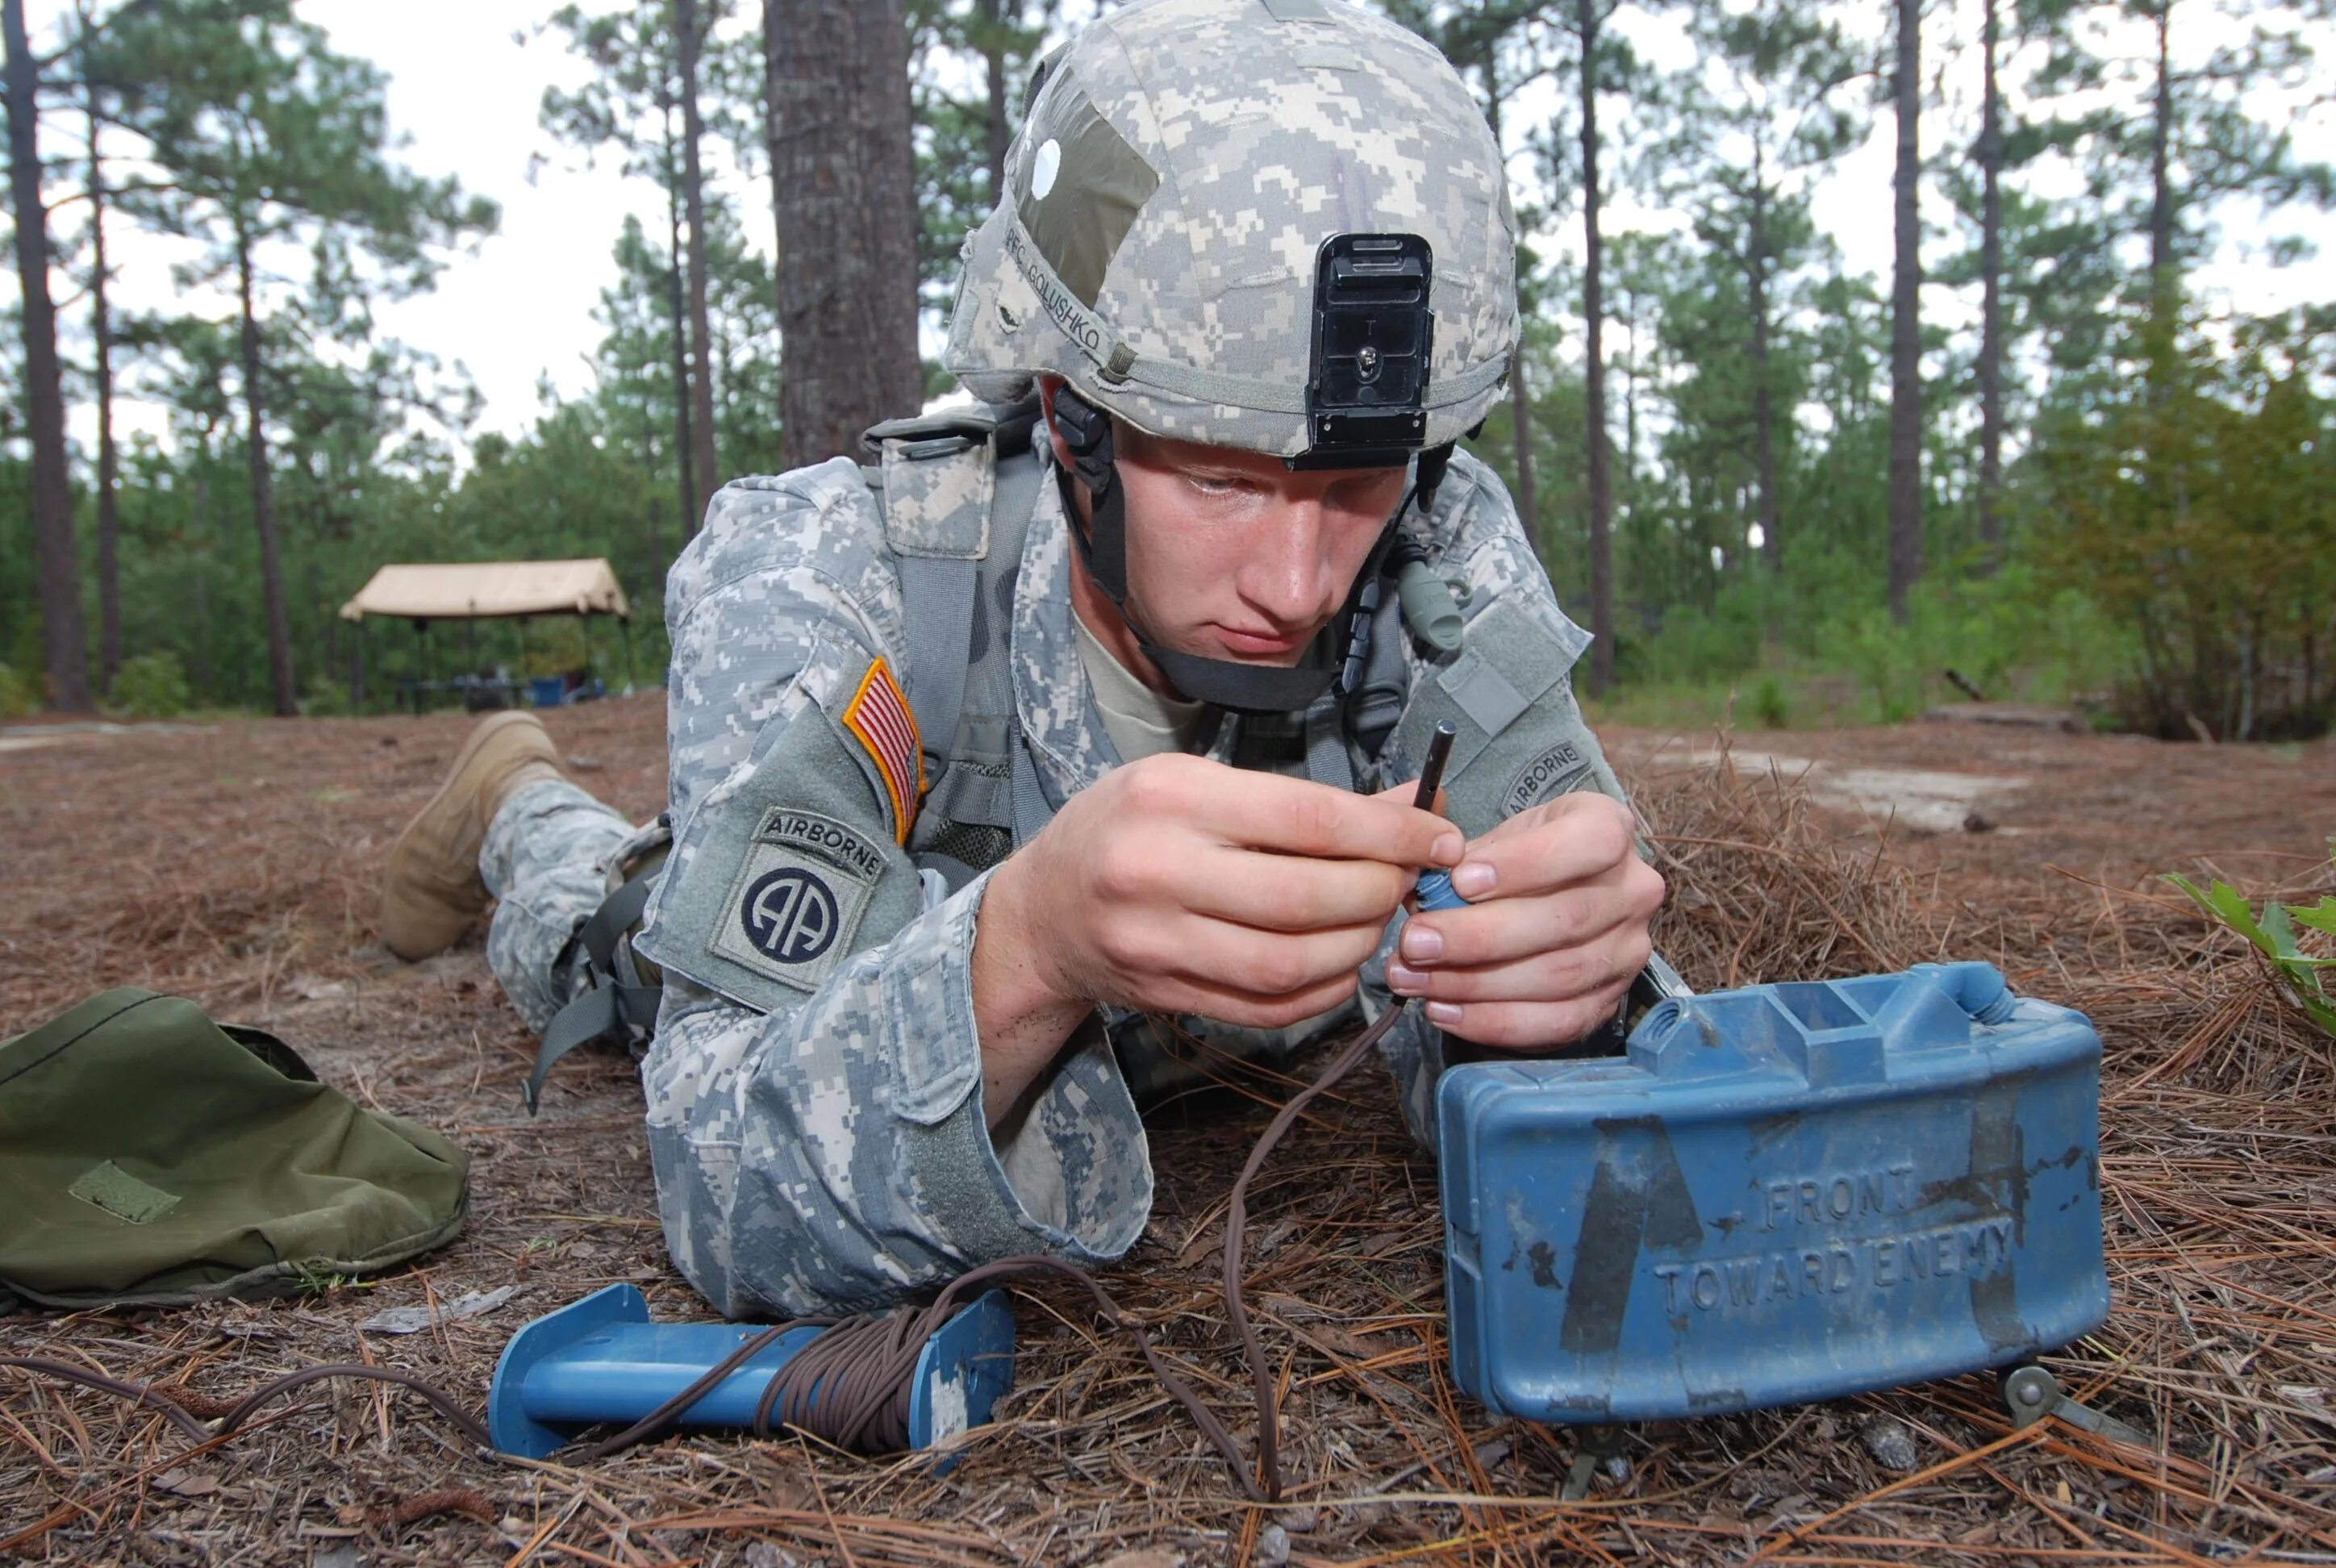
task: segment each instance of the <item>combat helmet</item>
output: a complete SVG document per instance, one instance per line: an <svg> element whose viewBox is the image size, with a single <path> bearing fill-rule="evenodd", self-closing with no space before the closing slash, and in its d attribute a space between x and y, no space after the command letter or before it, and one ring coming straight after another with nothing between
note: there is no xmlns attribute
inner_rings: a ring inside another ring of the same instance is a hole
<svg viewBox="0 0 2336 1568"><path fill-rule="evenodd" d="M1387 19L1340 0L1144 0L1103 15L1043 65L1006 164L1005 194L969 240L944 364L978 398L1002 404L1026 395L1038 375L1062 375L1075 395L1056 399L1056 418L1094 503L1094 539L1078 541L1095 580L1124 610L1124 531L1107 415L1158 436L1268 453L1299 467L1399 466L1416 462L1422 511L1457 439L1478 424L1501 393L1519 330L1514 286L1514 224L1500 151L1466 85L1435 47ZM1233 707L1290 709L1313 700L1337 673L1239 665L1159 648L1134 625L1147 652L1187 695Z"/></svg>

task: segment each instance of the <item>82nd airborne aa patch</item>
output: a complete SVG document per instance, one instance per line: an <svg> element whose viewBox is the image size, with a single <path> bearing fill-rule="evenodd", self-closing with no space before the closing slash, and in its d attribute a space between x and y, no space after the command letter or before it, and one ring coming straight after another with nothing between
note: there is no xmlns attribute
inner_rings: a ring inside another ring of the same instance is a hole
<svg viewBox="0 0 2336 1568"><path fill-rule="evenodd" d="M764 812L729 895L728 911L712 942L714 951L760 974L807 992L815 990L852 950L855 932L885 866L879 844L848 824L815 812L780 807Z"/></svg>
<svg viewBox="0 0 2336 1568"><path fill-rule="evenodd" d="M905 845L919 808L924 782L920 740L910 706L881 656L872 661L856 693L841 715L841 722L869 753L891 803L896 841Z"/></svg>

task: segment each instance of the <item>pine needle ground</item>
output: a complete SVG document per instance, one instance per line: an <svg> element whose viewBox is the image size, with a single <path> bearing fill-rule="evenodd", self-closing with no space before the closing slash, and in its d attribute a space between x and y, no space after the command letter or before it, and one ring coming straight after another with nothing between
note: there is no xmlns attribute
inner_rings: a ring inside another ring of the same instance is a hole
<svg viewBox="0 0 2336 1568"><path fill-rule="evenodd" d="M2024 990L2088 1010L2107 1040L2103 1169L2116 1312L2107 1329L2050 1363L2072 1391L2156 1437L2129 1448L2050 1423L2016 1433L1981 1376L1812 1407L1635 1428L1586 1503L1556 1500L1574 1452L1569 1433L1489 1418L1448 1379L1435 1175L1372 1078L1358 1076L1295 1130L1254 1193L1250 1300L1280 1368L1290 1502L1251 1507L1135 1354L1066 1291L1021 1295L1017 1389L945 1478L918 1456L870 1464L787 1440L696 1433L585 1470L476 1457L415 1398L371 1388L314 1390L231 1441L193 1455L161 1419L98 1396L0 1373L0 1554L54 1563L783 1564L1299 1563L2172 1563L2336 1562L2335 1044L2312 1033L2249 959L2149 880L2176 868L2299 894L2329 881L2316 841L2336 823L2336 753L2032 737L1989 754L1918 727L1829 737L1837 756L2025 773L1991 833L1921 836L1813 803L1785 766L1735 766L1710 745L1646 734L1611 736L1675 890L1660 940L1697 986L1865 971L1946 956L1991 959ZM474 1154L472 1228L423 1267L280 1302L0 1320L0 1352L49 1355L218 1404L302 1363L368 1358L418 1372L481 1404L497 1353L521 1322L618 1279L640 1284L662 1320L705 1315L664 1258L630 1066L612 1052L564 1066L534 1121L518 1105L532 1044L500 997L475 938L425 965L398 965L373 941L374 876L392 835L429 793L468 726L449 716L58 735L0 753L0 1008L20 1027L110 984L170 989L285 1035L345 1092L448 1131ZM1146 1238L1106 1280L1247 1441L1246 1381L1212 1282L1226 1187L1292 1077L1225 1066L1222 1085L1153 1115L1159 1201ZM661 709L654 695L550 716L580 780L632 815L661 803ZM501 1310L404 1338L360 1334L368 1315L516 1284ZM1877 1419L1912 1437L1913 1469L1883 1468Z"/></svg>

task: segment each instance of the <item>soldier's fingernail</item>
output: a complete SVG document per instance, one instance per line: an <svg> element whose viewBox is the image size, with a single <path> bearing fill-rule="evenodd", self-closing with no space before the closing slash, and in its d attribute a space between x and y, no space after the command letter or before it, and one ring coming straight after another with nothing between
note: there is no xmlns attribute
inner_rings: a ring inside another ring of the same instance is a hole
<svg viewBox="0 0 2336 1568"><path fill-rule="evenodd" d="M1395 963L1387 966L1386 976L1389 989L1397 995L1409 996L1424 995L1428 979L1425 975Z"/></svg>
<svg viewBox="0 0 2336 1568"><path fill-rule="evenodd" d="M1454 1027L1461 1022L1463 1010L1460 1005L1443 1001L1426 1002L1423 1010L1428 1021L1441 1027Z"/></svg>
<svg viewBox="0 0 2336 1568"><path fill-rule="evenodd" d="M1400 950L1404 958L1415 963L1431 962L1443 952L1444 942L1440 933L1432 928L1413 921L1406 924L1401 937Z"/></svg>
<svg viewBox="0 0 2336 1568"><path fill-rule="evenodd" d="M1439 866L1448 866L1457 862L1465 852L1465 838L1456 832L1441 834L1434 842L1431 849L1431 862Z"/></svg>
<svg viewBox="0 0 2336 1568"><path fill-rule="evenodd" d="M1495 869L1490 864L1479 862L1459 866L1450 876L1455 891L1464 899L1475 900L1491 891L1496 881Z"/></svg>

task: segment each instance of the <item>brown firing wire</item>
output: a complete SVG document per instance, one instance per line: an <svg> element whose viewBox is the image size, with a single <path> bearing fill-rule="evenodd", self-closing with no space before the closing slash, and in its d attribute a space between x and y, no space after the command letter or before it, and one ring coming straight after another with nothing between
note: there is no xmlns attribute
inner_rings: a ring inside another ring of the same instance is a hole
<svg viewBox="0 0 2336 1568"><path fill-rule="evenodd" d="M840 1448L870 1456L907 1449L915 1366L928 1340L983 1290L1049 1273L1084 1285L1107 1323L1134 1339L1157 1380L1191 1414L1251 1501L1279 1501L1281 1492L1278 1414L1267 1358L1245 1307L1241 1277L1249 1185L1307 1105L1345 1077L1390 1029L1402 1009L1393 1006L1354 1040L1317 1080L1288 1101L1255 1144L1231 1191L1227 1215L1222 1284L1227 1311L1252 1376L1258 1416L1257 1475L1253 1475L1232 1435L1194 1391L1163 1361L1149 1338L1085 1269L1058 1259L1032 1253L975 1267L950 1281L930 1305L837 1319L811 1317L785 1320L760 1331L630 1427L569 1455L576 1464L605 1459L667 1428L688 1408L781 1336L801 1327L824 1330L774 1371L757 1403L753 1430L766 1437L775 1426L797 1428ZM214 1442L238 1430L257 1409L299 1388L330 1378L355 1378L412 1388L482 1449L494 1447L487 1428L444 1391L411 1372L354 1363L319 1364L278 1377L239 1399L213 1427L158 1390L45 1358L0 1355L0 1363L92 1388L154 1409L197 1444Z"/></svg>
<svg viewBox="0 0 2336 1568"><path fill-rule="evenodd" d="M1345 1078L1390 1030L1405 1010L1398 1001L1359 1034L1318 1079L1287 1101L1253 1147L1229 1195L1222 1282L1227 1314L1251 1370L1258 1420L1257 1473L1253 1476L1231 1433L1186 1383L1163 1364L1148 1338L1086 1270L1056 1258L1029 1253L978 1266L950 1281L930 1305L842 1318L803 1317L777 1323L751 1337L682 1389L625 1429L573 1453L574 1463L597 1463L661 1431L783 1334L809 1326L824 1330L774 1371L757 1402L752 1430L768 1436L774 1419L846 1450L872 1456L908 1448L914 1368L927 1341L950 1320L978 1289L1049 1272L1084 1284L1107 1322L1134 1339L1159 1383L1182 1404L1221 1454L1251 1502L1279 1502L1282 1491L1277 1400L1264 1349L1247 1312L1241 1279L1249 1185L1308 1105ZM400 1385L418 1392L480 1448L493 1449L492 1436L452 1396L410 1372L355 1363L320 1364L276 1378L232 1406L214 1433L185 1407L157 1392L72 1365L38 1357L0 1356L0 1366L12 1366L104 1392L155 1409L200 1445L232 1435L260 1406L307 1384L338 1377ZM1454 726L1439 724L1415 793L1414 806L1432 810Z"/></svg>
<svg viewBox="0 0 2336 1568"><path fill-rule="evenodd" d="M354 1363L318 1364L301 1368L269 1381L229 1407L215 1430L183 1406L150 1386L134 1385L63 1362L42 1357L0 1355L0 1366L12 1367L101 1391L155 1410L200 1446L237 1433L258 1408L305 1385L331 1378L350 1378L401 1386L417 1392L478 1446L492 1447L488 1429L449 1394L414 1374L394 1368Z"/></svg>

